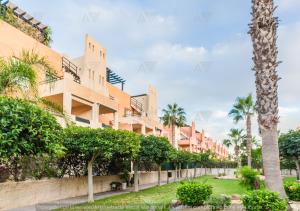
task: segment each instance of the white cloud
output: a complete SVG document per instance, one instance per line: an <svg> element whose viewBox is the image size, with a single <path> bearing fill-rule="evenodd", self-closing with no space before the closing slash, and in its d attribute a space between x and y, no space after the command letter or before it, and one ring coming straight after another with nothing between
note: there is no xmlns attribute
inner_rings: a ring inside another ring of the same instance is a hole
<svg viewBox="0 0 300 211"><path fill-rule="evenodd" d="M203 47L188 46L184 46L180 44L175 43L175 44L174 44L166 42L162 43L156 44L150 47L146 52L146 57L151 59L154 60L162 62L168 62L172 61L176 62L181 61L186 62L190 62L194 63L198 61L204 60L207 56L207 50Z"/></svg>

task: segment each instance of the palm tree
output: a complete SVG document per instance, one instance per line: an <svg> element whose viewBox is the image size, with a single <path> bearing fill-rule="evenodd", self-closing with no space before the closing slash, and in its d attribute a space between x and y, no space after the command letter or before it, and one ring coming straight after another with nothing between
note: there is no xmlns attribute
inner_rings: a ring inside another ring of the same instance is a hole
<svg viewBox="0 0 300 211"><path fill-rule="evenodd" d="M65 118L62 107L52 102L38 96L38 80L39 76L43 74L47 74L55 77L56 73L49 64L46 58L39 55L33 51L23 51L18 59L14 57L10 57L7 59L0 58L0 95L5 96L15 97L19 97L24 98L33 102L51 111L52 112L62 114Z"/></svg>
<svg viewBox="0 0 300 211"><path fill-rule="evenodd" d="M233 107L229 113L229 115L233 117L233 118L236 123L240 121L241 120L246 120L246 128L247 134L246 138L247 144L246 146L247 150L248 166L251 167L251 155L252 145L251 122L251 118L255 111L255 104L254 102L251 94L248 95L248 96L244 98L238 97Z"/></svg>
<svg viewBox="0 0 300 211"><path fill-rule="evenodd" d="M177 150L178 148L177 144L176 146L175 133L175 128L184 126L185 122L186 122L186 118L185 116L186 114L183 108L179 107L175 102L173 105L169 104L167 105L167 109L163 109L163 117L161 118L163 122L164 126L167 126L172 128L172 144Z"/></svg>
<svg viewBox="0 0 300 211"><path fill-rule="evenodd" d="M228 133L229 139L227 139L223 140L223 144L228 147L232 146L234 147L235 159L238 165L238 168L242 167L241 166L241 162L240 155L241 145L244 139L245 139L245 135L243 134L244 130L243 129L239 129L234 128L230 129L229 135Z"/></svg>
<svg viewBox="0 0 300 211"><path fill-rule="evenodd" d="M274 11L275 9L273 0L252 0L252 20L250 26L250 31L253 47L253 56L254 68L256 79L256 84L257 106L259 130L262 140L263 165L264 169L266 187L272 191L278 192L283 198L286 195L283 187L283 184L280 172L280 165L278 143L278 133L277 126L279 121L278 110L278 82L279 78L277 74L276 68L279 64L277 57L278 52L276 44L277 38L278 18L274 16Z"/></svg>

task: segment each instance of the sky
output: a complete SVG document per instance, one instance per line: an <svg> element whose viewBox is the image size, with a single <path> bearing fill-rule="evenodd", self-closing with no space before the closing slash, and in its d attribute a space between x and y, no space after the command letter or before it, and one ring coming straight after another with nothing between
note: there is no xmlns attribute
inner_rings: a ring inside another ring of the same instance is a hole
<svg viewBox="0 0 300 211"><path fill-rule="evenodd" d="M240 128L244 127L244 122L234 123L228 114L237 96L243 97L251 93L255 96L254 72L252 70L252 49L251 42L248 32L251 19L251 0L138 0L53 0L49 1L31 0L14 0L13 2L51 28L53 33L53 42L51 46L60 53L64 53L72 57L82 56L84 45L84 36L88 33L107 49L107 65L126 80L125 91L133 95L147 92L148 84L154 85L158 93L158 105L159 113L168 104L177 103L186 110L188 123L195 120L198 131L204 129L208 135L220 142L227 136L229 129L235 127ZM300 126L300 87L299 82L300 74L298 70L300 61L300 0L274 0L278 7L275 14L279 17L278 42L279 60L283 62L278 69L278 74L282 78L279 83L279 101L280 121L279 128L282 133ZM253 116L253 133L257 136L257 118Z"/></svg>

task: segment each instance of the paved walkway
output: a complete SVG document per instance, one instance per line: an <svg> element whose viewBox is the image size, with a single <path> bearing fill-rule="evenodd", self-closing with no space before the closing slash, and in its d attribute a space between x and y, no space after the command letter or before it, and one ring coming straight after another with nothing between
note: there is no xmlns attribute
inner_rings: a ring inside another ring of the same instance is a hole
<svg viewBox="0 0 300 211"><path fill-rule="evenodd" d="M13 209L9 210L12 211L46 211L69 206L83 203L87 202L88 197L87 196L83 196L58 200L50 202L38 204L30 206ZM102 199L121 194L133 192L133 187L131 187L125 190L115 191L111 191L94 194L94 200ZM139 185L139 189L141 190L153 187L157 185L157 183L153 183L149 184ZM162 184L166 184L166 181L163 181ZM174 180L170 180L170 183L174 182ZM183 180L186 178L182 178L179 180Z"/></svg>

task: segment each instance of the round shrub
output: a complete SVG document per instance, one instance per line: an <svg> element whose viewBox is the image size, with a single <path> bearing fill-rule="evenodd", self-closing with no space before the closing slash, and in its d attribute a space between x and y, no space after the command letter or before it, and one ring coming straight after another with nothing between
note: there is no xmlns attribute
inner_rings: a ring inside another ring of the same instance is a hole
<svg viewBox="0 0 300 211"><path fill-rule="evenodd" d="M49 112L45 111L36 105L27 101L19 99L15 99L7 97L0 97L0 159L8 159L17 156L41 155L45 153L55 153L62 152L62 148L60 142L59 135L61 132L61 127L53 116Z"/></svg>
<svg viewBox="0 0 300 211"><path fill-rule="evenodd" d="M212 193L212 186L206 184L191 182L187 182L182 184L177 188L177 195L178 199L182 202L182 204L190 206L199 206L203 205L205 201L209 198Z"/></svg>
<svg viewBox="0 0 300 211"><path fill-rule="evenodd" d="M254 211L252 210L259 211L285 211L287 208L287 203L285 199L280 198L279 194L275 192L271 192L266 189L262 190L255 190L251 192L250 192L242 197L242 201L244 208L248 211Z"/></svg>
<svg viewBox="0 0 300 211"><path fill-rule="evenodd" d="M259 173L255 170L247 166L244 166L239 169L237 173L240 178L240 184L250 190L255 189L259 189L260 187Z"/></svg>
<svg viewBox="0 0 300 211"><path fill-rule="evenodd" d="M208 205L209 205L211 210L214 211L222 210L227 206L231 205L231 200L230 196L222 195L218 196L211 196L207 202L205 203Z"/></svg>
<svg viewBox="0 0 300 211"><path fill-rule="evenodd" d="M289 199L295 201L300 201L300 184L295 182L286 182L285 181L284 186L286 193L287 194Z"/></svg>

